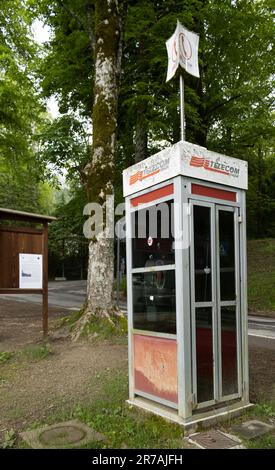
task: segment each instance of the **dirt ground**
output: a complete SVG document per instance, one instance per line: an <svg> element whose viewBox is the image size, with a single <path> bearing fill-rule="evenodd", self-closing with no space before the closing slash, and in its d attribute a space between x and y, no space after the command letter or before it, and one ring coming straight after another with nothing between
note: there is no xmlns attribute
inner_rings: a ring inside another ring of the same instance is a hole
<svg viewBox="0 0 275 470"><path fill-rule="evenodd" d="M32 345L40 346L42 336L40 307L35 304L0 300L0 351L16 351L16 358L0 364L0 435L7 429L21 430L30 426L33 422L46 420L52 414L61 410L71 410L76 404L82 404L93 399L99 391L103 381L116 370L127 370L127 344L113 344L109 342L85 341L74 343L68 338L53 338L54 328L58 319L69 313L61 309L50 309L50 334L52 339L48 342L51 353L45 358L38 360L26 359L23 354L21 359L20 352ZM265 344L252 342L250 346L250 384L251 402L275 400L275 354L274 347L261 347Z"/></svg>
<svg viewBox="0 0 275 470"><path fill-rule="evenodd" d="M17 351L22 349L28 345L38 343L41 341L42 333L42 306L28 302L21 302L10 300L4 300L0 299L0 351ZM63 317L71 313L61 308L49 308L49 327L50 331L54 329L56 322Z"/></svg>
<svg viewBox="0 0 275 470"><path fill-rule="evenodd" d="M275 403L275 346L265 343L253 341L249 341L249 377L250 397L250 401L253 403L265 401L269 401ZM275 343L273 339L271 343Z"/></svg>
<svg viewBox="0 0 275 470"><path fill-rule="evenodd" d="M76 404L90 401L101 385L102 380L115 369L127 369L127 346L122 344L112 344L106 341L101 343L93 341L84 341L72 343L70 338L53 338L54 327L58 319L69 313L61 309L50 309L50 335L49 348L51 352L46 358L38 360L27 359L23 354L21 360L20 353L31 346L36 347L40 345L42 336L40 310L39 306L30 303L10 301L0 301L0 351L17 351L16 358L0 364L0 432L7 428L20 429L27 427L36 420L42 421L55 411L72 409Z"/></svg>

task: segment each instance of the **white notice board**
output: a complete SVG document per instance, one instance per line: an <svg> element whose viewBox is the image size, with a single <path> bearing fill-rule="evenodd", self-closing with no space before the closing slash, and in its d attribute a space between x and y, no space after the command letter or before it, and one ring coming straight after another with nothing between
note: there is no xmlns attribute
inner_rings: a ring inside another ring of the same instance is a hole
<svg viewBox="0 0 275 470"><path fill-rule="evenodd" d="M19 288L30 289L42 289L43 283L43 255L39 254L25 254L19 253Z"/></svg>

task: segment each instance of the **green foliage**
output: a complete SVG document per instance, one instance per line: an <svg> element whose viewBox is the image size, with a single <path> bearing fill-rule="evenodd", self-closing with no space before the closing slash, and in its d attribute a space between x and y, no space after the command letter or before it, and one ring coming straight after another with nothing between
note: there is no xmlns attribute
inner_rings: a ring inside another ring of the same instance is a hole
<svg viewBox="0 0 275 470"><path fill-rule="evenodd" d="M222 431L232 434L232 427L235 425L239 425L243 422L258 419L266 422L270 424L273 423L274 418L275 414L275 402L260 402L249 408L243 411L243 412L239 417L235 418L229 417L226 421L222 426ZM244 439L241 435L239 436L243 444L246 449L275 449L275 438L274 431L272 430L263 436L250 439Z"/></svg>
<svg viewBox="0 0 275 470"><path fill-rule="evenodd" d="M41 181L44 175L44 167L36 159L36 133L44 118L44 109L39 94L39 88L36 74L40 52L32 38L31 27L32 19L26 6L26 2L18 0L7 0L1 4L0 21L0 205L8 208L37 212L49 209L50 205L45 193L50 197L50 188L46 189Z"/></svg>
<svg viewBox="0 0 275 470"><path fill-rule="evenodd" d="M60 320L59 321L57 327L62 327L65 325L69 326L71 330L75 324L79 319L83 313L83 307L82 309L71 312L73 313L69 315L64 317Z"/></svg>
<svg viewBox="0 0 275 470"><path fill-rule="evenodd" d="M50 348L49 345L45 344L41 346L26 346L22 352L22 355L28 359L28 360L32 360L37 361L42 360L46 358L52 353Z"/></svg>
<svg viewBox="0 0 275 470"><path fill-rule="evenodd" d="M275 310L275 239L263 239L261 240L252 240L248 241L248 306L251 311L259 313L263 313L266 315L272 315Z"/></svg>
<svg viewBox="0 0 275 470"><path fill-rule="evenodd" d="M56 95L59 99L59 108L61 113L65 114L72 110L80 112L82 116L91 116L91 107L93 99L93 75L94 71L93 62L93 56L94 0L66 0L62 1L56 0L52 1L44 0L37 2L33 0L29 0L29 7L33 17L41 17L52 28L53 32L52 38L46 46L46 55L44 60L41 65L40 71L44 96Z"/></svg>
<svg viewBox="0 0 275 470"><path fill-rule="evenodd" d="M260 404L256 404L255 407L254 411L258 416L262 416L268 418L274 418L275 416L275 404L273 403L258 403Z"/></svg>
<svg viewBox="0 0 275 470"><path fill-rule="evenodd" d="M36 59L37 49L34 43L31 39L31 20L29 16L24 2L17 0L6 0L1 7L0 24L0 144L0 157L4 156L15 163L20 158L28 158L32 152L31 140L34 130L34 126L38 119L42 109L37 96L36 85L34 79L35 57Z"/></svg>
<svg viewBox="0 0 275 470"><path fill-rule="evenodd" d="M246 444L246 448L251 449L275 449L275 436L270 434L268 435L267 435L257 439L249 441Z"/></svg>
<svg viewBox="0 0 275 470"><path fill-rule="evenodd" d="M77 118L71 114L65 114L52 121L47 121L40 129L37 139L39 143L39 150L38 157L43 165L51 164L51 169L49 175L50 178L54 168L56 174L64 175L64 170L67 171L67 179L77 180L83 173L84 168L89 159L90 155L89 135L86 122Z"/></svg>
<svg viewBox="0 0 275 470"><path fill-rule="evenodd" d="M12 429L7 431L4 434L4 439L0 447L3 449L7 449L12 448L14 447L17 439L17 433Z"/></svg>
<svg viewBox="0 0 275 470"><path fill-rule="evenodd" d="M13 354L12 352L11 352L4 351L0 352L0 364L6 363L7 362L12 358Z"/></svg>
<svg viewBox="0 0 275 470"><path fill-rule="evenodd" d="M107 436L108 440L104 447L111 448L121 448L125 444L130 448L179 448L183 447L183 434L181 428L175 424L171 424L160 418L137 410L128 406L125 402L128 396L128 383L126 375L118 372L115 377L105 382L100 397L87 407L77 406L73 412L73 417L80 419L97 431L102 433Z"/></svg>
<svg viewBox="0 0 275 470"><path fill-rule="evenodd" d="M85 278L87 267L86 268L87 258L88 242L83 235L83 222L84 224L83 208L86 203L86 195L83 187L79 187L79 184L75 184L71 183L71 187L65 190L60 191L58 199L56 202L54 214L58 219L49 225L49 272L51 277L64 275L71 278Z"/></svg>
<svg viewBox="0 0 275 470"><path fill-rule="evenodd" d="M119 316L114 314L110 314L110 319L104 318L100 318L95 315L91 317L83 332L82 336L92 337L94 339L99 341L112 339L113 341L120 338L126 338L128 329L127 320L124 316ZM84 305L83 308L77 311L61 320L60 325L61 327L67 325L72 332L77 325L78 320L80 319L84 311L85 311L86 305Z"/></svg>
<svg viewBox="0 0 275 470"><path fill-rule="evenodd" d="M96 338L99 340L106 339L112 339L112 340L116 337L126 337L127 333L127 320L124 316L120 317L115 315L110 315L110 319L100 318L95 315L93 319L92 317L89 322L85 328L83 334L89 336Z"/></svg>
<svg viewBox="0 0 275 470"><path fill-rule="evenodd" d="M152 154L164 146L179 140L178 83L176 78L165 84L167 60L165 42L174 30L177 18L188 28L200 34L200 49L199 54L201 78L197 79L185 73L185 97L188 140L249 161L250 181L248 196L248 230L251 237L273 236L275 215L275 178L272 149L274 144L272 77L274 68L272 6L271 1L257 0L241 0L237 2L208 0L136 0L128 3L127 17L124 26L124 38L122 56L122 72L119 103L118 149L116 163L116 201L122 200L121 181L121 170L134 161L135 146L139 138L148 140L148 154ZM43 145L42 160L73 170L70 174L80 176L89 154L89 146L85 137L89 127L83 133L80 116L90 120L92 115L94 60L94 0L66 0L61 2L44 0L40 2L30 2L33 16L38 15L53 29L52 37L46 47L46 54L41 69L43 92L45 96L56 95L62 112L67 113L55 122L48 125L41 134ZM72 110L77 112L72 120Z"/></svg>
<svg viewBox="0 0 275 470"><path fill-rule="evenodd" d="M33 160L24 161L24 159L18 160L17 162L13 163L0 155L0 206L18 210L23 210L33 212L51 213L53 209L53 191L47 182L39 182L39 177Z"/></svg>

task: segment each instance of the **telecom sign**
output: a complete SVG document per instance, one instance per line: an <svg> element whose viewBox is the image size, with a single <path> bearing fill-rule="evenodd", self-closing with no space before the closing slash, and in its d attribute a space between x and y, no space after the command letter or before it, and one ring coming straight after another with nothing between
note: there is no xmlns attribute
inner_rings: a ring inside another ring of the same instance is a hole
<svg viewBox="0 0 275 470"><path fill-rule="evenodd" d="M247 189L248 183L248 173L246 161L233 158L211 151L197 145L181 141L173 146L158 153L123 171L123 178L124 196L127 196L174 177L178 175L188 176L194 178L222 184L242 189Z"/></svg>

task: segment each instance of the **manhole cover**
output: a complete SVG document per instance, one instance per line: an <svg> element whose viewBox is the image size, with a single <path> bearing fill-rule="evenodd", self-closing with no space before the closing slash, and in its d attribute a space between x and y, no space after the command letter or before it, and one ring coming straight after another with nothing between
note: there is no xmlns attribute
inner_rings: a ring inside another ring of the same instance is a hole
<svg viewBox="0 0 275 470"><path fill-rule="evenodd" d="M194 442L203 448L208 449L226 449L235 447L239 446L240 442L232 439L223 433L219 431L215 430L211 430L211 431L199 433L190 436L190 440Z"/></svg>
<svg viewBox="0 0 275 470"><path fill-rule="evenodd" d="M247 439L251 439L262 435L273 430L274 426L268 424L257 420L250 420L239 425L235 425L232 429L243 437Z"/></svg>
<svg viewBox="0 0 275 470"><path fill-rule="evenodd" d="M80 441L86 436L86 432L78 427L72 426L58 426L55 428L43 431L40 435L39 438L42 444L51 446L52 445L58 446L62 445L78 443Z"/></svg>
<svg viewBox="0 0 275 470"><path fill-rule="evenodd" d="M66 422L58 423L29 431L24 432L20 434L22 438L30 447L35 449L44 448L64 448L73 447L78 448L86 444L96 441L103 441L107 439L103 434L99 433L77 420L72 420Z"/></svg>

